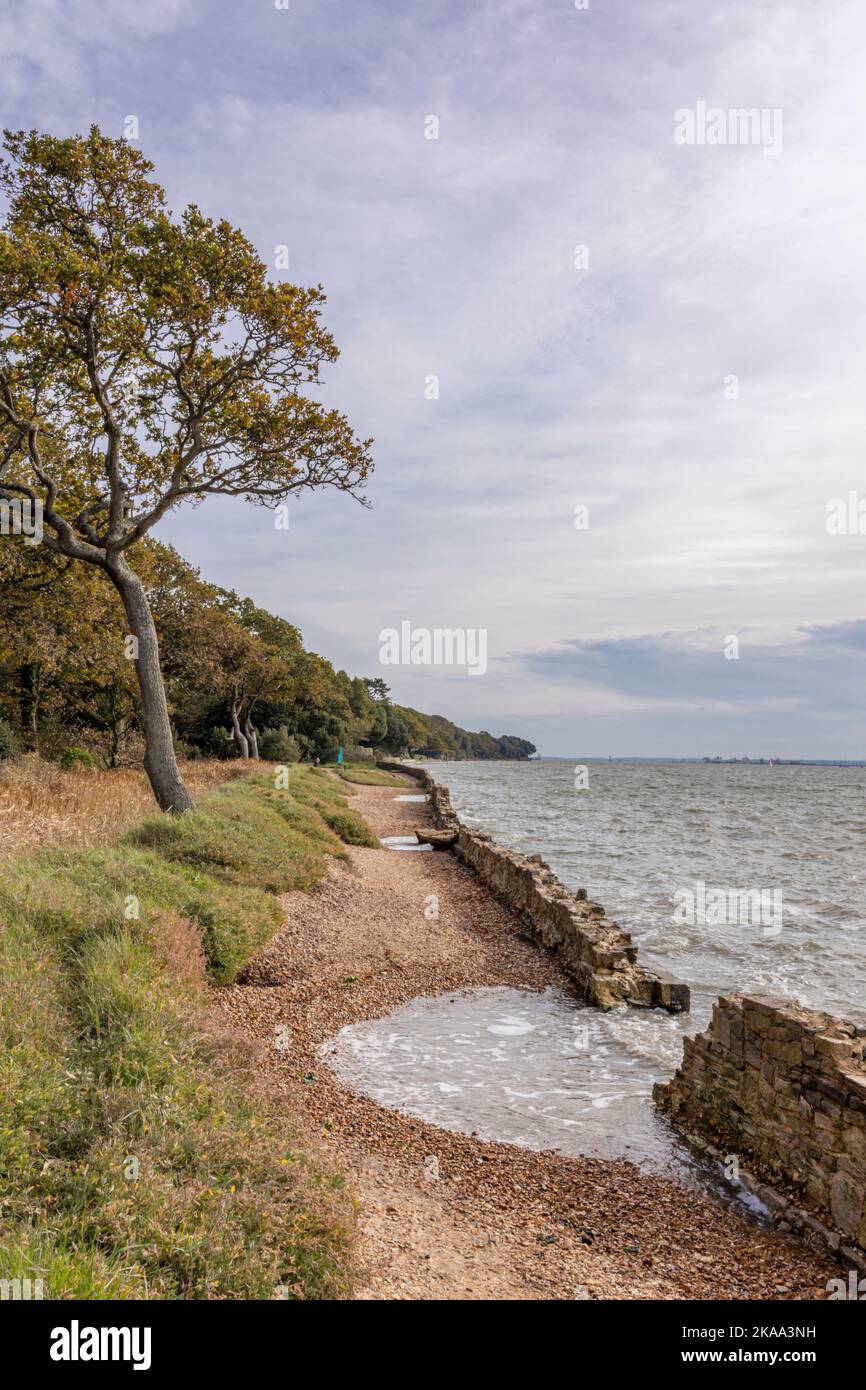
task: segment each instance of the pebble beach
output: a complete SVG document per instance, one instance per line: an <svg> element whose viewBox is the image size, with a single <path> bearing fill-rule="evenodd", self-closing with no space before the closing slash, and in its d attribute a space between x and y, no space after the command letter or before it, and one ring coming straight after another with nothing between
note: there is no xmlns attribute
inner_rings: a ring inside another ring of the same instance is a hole
<svg viewBox="0 0 866 1390"><path fill-rule="evenodd" d="M285 924L234 986L214 991L214 1002L230 1028L255 1046L262 1083L293 1102L339 1166L347 1171L358 1204L360 1235L354 1296L360 1299L821 1299L839 1268L789 1236L761 1228L736 1207L621 1160L567 1157L453 1132L383 1106L339 1081L322 1056L320 1048L346 1025L384 1016L412 999L483 986L507 986L533 991L570 988L554 962L527 937L520 921L448 853L396 853L388 849L349 848L347 862L335 862L317 889L284 897ZM379 837L404 836L433 823L427 805L397 800L393 787L360 786L350 802ZM436 899L436 920L430 920L429 903Z"/></svg>

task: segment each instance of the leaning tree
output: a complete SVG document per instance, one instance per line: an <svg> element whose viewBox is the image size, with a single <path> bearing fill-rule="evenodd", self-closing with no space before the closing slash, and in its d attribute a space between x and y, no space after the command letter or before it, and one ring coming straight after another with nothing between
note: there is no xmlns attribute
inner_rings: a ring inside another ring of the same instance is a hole
<svg viewBox="0 0 866 1390"><path fill-rule="evenodd" d="M0 500L34 508L42 520L44 544L67 558L98 567L121 595L135 657L146 749L145 767L160 807L177 813L192 805L176 763L153 618L144 585L130 563L129 552L171 509L218 493L274 507L296 492L329 486L358 497L371 468L370 440L358 440L345 418L303 391L339 353L320 321L323 289L269 282L265 265L245 236L227 221L214 222L192 204L176 219L166 208L163 190L151 178L152 166L129 142L107 138L94 126L87 137L60 139L34 132L7 133L0 182L9 203L0 235Z"/></svg>

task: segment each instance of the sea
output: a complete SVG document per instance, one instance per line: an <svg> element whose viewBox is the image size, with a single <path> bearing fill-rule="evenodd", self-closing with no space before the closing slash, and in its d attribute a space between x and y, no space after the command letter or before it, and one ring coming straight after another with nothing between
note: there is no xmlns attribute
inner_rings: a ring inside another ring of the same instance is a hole
<svg viewBox="0 0 866 1390"><path fill-rule="evenodd" d="M416 1000L388 1017L351 1026L326 1045L325 1055L345 1080L386 1104L439 1124L487 1138L602 1157L627 1157L652 1168L694 1176L694 1162L651 1105L652 1083L669 1078L681 1059L683 1035L705 1028L716 996L730 990L784 996L862 1023L866 1020L866 766L593 760L577 758L518 762L435 762L428 769L451 793L452 804L464 823L523 853L539 853L566 885L603 904L609 917L631 932L644 964L665 969L692 986L692 1009L687 1016L626 1008L605 1013L583 1007L565 992L491 989Z"/></svg>

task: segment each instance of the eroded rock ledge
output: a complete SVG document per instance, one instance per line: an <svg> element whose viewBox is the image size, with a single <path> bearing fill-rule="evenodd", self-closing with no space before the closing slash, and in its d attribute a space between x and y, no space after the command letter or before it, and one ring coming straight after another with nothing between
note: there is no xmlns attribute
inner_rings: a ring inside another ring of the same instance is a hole
<svg viewBox="0 0 866 1390"><path fill-rule="evenodd" d="M606 918L603 907L588 900L584 888L573 893L561 883L538 855L526 856L499 846L488 836L463 826L451 805L448 789L437 784L425 769L406 763L382 761L377 765L384 770L406 774L418 781L429 795L437 829L457 836L449 848L471 867L496 896L520 913L541 943L554 951L584 1000L604 1010L622 1004L646 1008L659 1007L674 1013L688 1011L690 1000L689 987L663 973L650 971L637 962L638 949L627 932Z"/></svg>
<svg viewBox="0 0 866 1390"><path fill-rule="evenodd" d="M866 1028L828 1014L808 1010L790 1000L733 994L721 996L714 1006L712 1025L702 1034L684 1039L683 1062L671 1081L654 1087L654 1100L688 1136L714 1140L707 1148L715 1156L734 1154L758 1176L746 1183L769 1206L777 1221L801 1232L811 1243L839 1252L845 1261L866 1269L860 1248L866 1245Z"/></svg>

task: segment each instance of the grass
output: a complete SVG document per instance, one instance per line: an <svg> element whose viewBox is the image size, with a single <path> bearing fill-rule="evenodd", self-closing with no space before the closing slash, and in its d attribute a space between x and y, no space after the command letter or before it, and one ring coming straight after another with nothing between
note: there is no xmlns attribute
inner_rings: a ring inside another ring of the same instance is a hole
<svg viewBox="0 0 866 1390"><path fill-rule="evenodd" d="M349 844L370 847L378 847L379 841L371 832L362 817L346 806L345 797L337 783L325 768L308 769L306 782L299 783L297 775L293 776L292 786L296 797L317 813L340 839Z"/></svg>
<svg viewBox="0 0 866 1390"><path fill-rule="evenodd" d="M0 853L17 853L24 847L47 844L102 844L150 810L154 799L144 772L124 768L112 771L62 770L59 765L29 755L19 760L0 760ZM247 773L249 765L239 761L200 760L181 764L181 772L194 798L215 786Z"/></svg>
<svg viewBox="0 0 866 1390"><path fill-rule="evenodd" d="M207 982L230 982L282 920L275 893L310 886L324 873L329 854L345 854L340 837L367 844L373 839L326 773L293 767L290 788L277 791L268 775L247 776L204 794L196 810L177 820L150 815L110 845L42 847L6 860L0 902L0 1278L42 1278L49 1299L210 1298L341 1297L350 1285L354 1216L340 1176L286 1110L256 1088L247 1057L207 1023Z"/></svg>
<svg viewBox="0 0 866 1390"><path fill-rule="evenodd" d="M346 782L364 785L378 785L398 787L406 787L404 780L376 768L372 768L362 765L341 765L335 769L340 777Z"/></svg>

